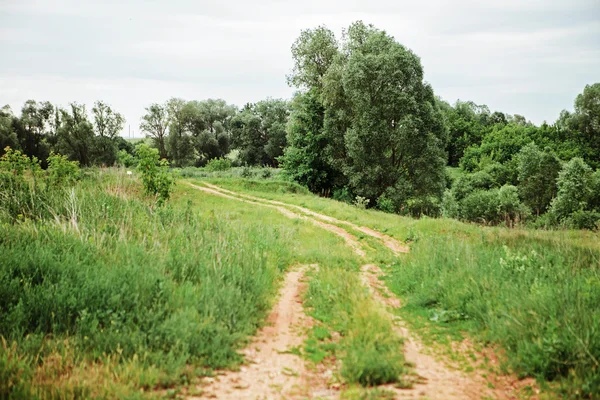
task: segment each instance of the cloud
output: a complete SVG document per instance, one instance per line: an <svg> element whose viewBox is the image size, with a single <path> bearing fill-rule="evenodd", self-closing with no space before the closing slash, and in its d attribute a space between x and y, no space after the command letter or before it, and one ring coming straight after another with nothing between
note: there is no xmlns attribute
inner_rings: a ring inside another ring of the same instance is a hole
<svg viewBox="0 0 600 400"><path fill-rule="evenodd" d="M386 0L358 1L328 1L306 0L302 2L268 0L227 2L179 0L167 3L155 1L86 1L0 0L0 54L4 55L0 68L0 103L7 103L17 111L26 99L48 100L63 105L71 101L85 102L90 108L94 100L104 100L123 113L136 128L145 106L176 96L189 99L222 98L239 106L268 97L290 97L294 91L285 84L285 76L293 67L289 48L301 30L325 24L338 33L358 18L385 30L421 57L426 77L438 95L451 102L459 98L489 105L491 109L522 114L537 123L556 120L561 109L572 108L573 99L586 85L597 81L600 65L600 4L595 0L576 0L569 3L555 0L506 1L493 3L467 0L406 2Z"/></svg>

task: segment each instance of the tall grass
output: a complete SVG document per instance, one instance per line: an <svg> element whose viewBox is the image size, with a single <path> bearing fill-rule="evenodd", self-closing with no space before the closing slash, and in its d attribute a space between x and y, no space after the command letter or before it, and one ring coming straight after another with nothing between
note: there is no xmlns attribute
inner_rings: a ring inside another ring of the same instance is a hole
<svg viewBox="0 0 600 400"><path fill-rule="evenodd" d="M569 396L596 396L600 395L600 293L600 252L590 248L574 246L557 232L552 239L503 230L492 234L473 235L463 239L441 234L428 234L412 245L411 253L394 264L389 279L391 288L408 299L409 306L426 309L431 320L444 325L458 324L470 327L471 331L484 340L500 345L505 350L509 365L522 376L534 376L544 380L561 381Z"/></svg>
<svg viewBox="0 0 600 400"><path fill-rule="evenodd" d="M236 351L261 323L271 305L278 278L290 261L289 231L276 226L269 226L256 221L230 221L226 218L201 216L194 204L180 195L171 205L154 211L138 199L140 185L123 175L94 173L64 195L48 198L49 218L0 225L0 335L10 342L0 350L12 362L0 363L0 376L33 374L37 365L48 363L57 343L68 339L71 368L81 362L99 362L112 354L126 361L135 359L141 370L159 368L161 378L152 379L148 386L169 385L185 380L189 364L218 369L241 361ZM9 396L6 387L0 397Z"/></svg>

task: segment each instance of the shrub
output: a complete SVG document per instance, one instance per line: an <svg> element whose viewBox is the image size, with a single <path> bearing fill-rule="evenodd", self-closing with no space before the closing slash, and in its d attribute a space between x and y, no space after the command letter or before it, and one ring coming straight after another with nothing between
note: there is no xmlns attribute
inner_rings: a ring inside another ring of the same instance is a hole
<svg viewBox="0 0 600 400"><path fill-rule="evenodd" d="M5 154L0 157L0 216L14 222L15 220L29 218L37 218L43 209L44 201L40 201L43 194L39 186L38 182L41 177L41 169L39 160L35 157L31 159L18 150L14 150L9 147L4 148ZM26 170L30 174L32 179L27 179L25 175Z"/></svg>
<svg viewBox="0 0 600 400"><path fill-rule="evenodd" d="M393 201L385 196L386 195L381 195L377 200L377 208L382 211L390 213L395 213L396 210Z"/></svg>
<svg viewBox="0 0 600 400"><path fill-rule="evenodd" d="M248 179L253 177L254 175L254 173L250 167L246 166L244 166L240 175L243 179L244 178Z"/></svg>
<svg viewBox="0 0 600 400"><path fill-rule="evenodd" d="M478 190L470 194L460 202L460 218L472 222L489 223L493 223L498 220L498 212L499 206L497 189L491 190Z"/></svg>
<svg viewBox="0 0 600 400"><path fill-rule="evenodd" d="M69 161L67 157L62 155L51 152L48 158L48 184L53 187L57 186L74 184L80 175L79 163L76 161Z"/></svg>
<svg viewBox="0 0 600 400"><path fill-rule="evenodd" d="M137 168L140 172L142 176L142 180L146 194L155 196L159 206L169 199L174 185L174 180L168 169L168 160L159 160L158 150L145 144L141 144L138 148L137 152L139 161Z"/></svg>
<svg viewBox="0 0 600 400"><path fill-rule="evenodd" d="M590 211L576 211L569 216L566 221L567 226L573 228L577 229L581 229L596 230L600 228L600 212Z"/></svg>
<svg viewBox="0 0 600 400"><path fill-rule="evenodd" d="M138 161L135 156L134 156L125 150L120 150L117 154L117 164L123 167L128 168L137 166Z"/></svg>
<svg viewBox="0 0 600 400"><path fill-rule="evenodd" d="M232 168L232 163L230 159L224 158L215 158L210 160L209 160L205 167L207 170L212 172L217 171L226 171Z"/></svg>
<svg viewBox="0 0 600 400"><path fill-rule="evenodd" d="M338 188L333 191L332 198L335 200L344 202L350 204L352 204L353 199L350 190L346 187L342 187L344 188Z"/></svg>
<svg viewBox="0 0 600 400"><path fill-rule="evenodd" d="M366 209L366 208L370 202L370 201L371 200L361 196L356 195L353 205L360 209Z"/></svg>
<svg viewBox="0 0 600 400"><path fill-rule="evenodd" d="M443 217L450 218L458 218L459 214L459 207L457 202L451 190L446 190L442 196L441 211Z"/></svg>
<svg viewBox="0 0 600 400"><path fill-rule="evenodd" d="M272 175L272 173L271 168L266 167L264 168L263 168L261 172L261 176L263 179L267 179L271 177Z"/></svg>

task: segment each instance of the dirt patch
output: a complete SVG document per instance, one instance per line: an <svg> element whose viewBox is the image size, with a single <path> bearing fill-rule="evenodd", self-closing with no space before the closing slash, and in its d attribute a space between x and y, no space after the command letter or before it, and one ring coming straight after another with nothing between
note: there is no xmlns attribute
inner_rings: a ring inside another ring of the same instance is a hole
<svg viewBox="0 0 600 400"><path fill-rule="evenodd" d="M213 378L206 378L203 385L197 388L202 392L202 396L189 398L248 399L274 399L278 398L295 399L312 398L314 393L318 392L320 396L336 394L328 392L324 380L306 368L304 360L299 356L290 352L303 344L306 331L312 324L311 320L304 312L301 297L306 285L302 282L305 268L288 272L280 292L280 297L267 320L267 326L261 329L250 345L242 352L248 363L235 372L223 372Z"/></svg>
<svg viewBox="0 0 600 400"><path fill-rule="evenodd" d="M408 246L404 245L396 239L367 227L357 225L350 222L337 219L333 217L318 213L305 207L286 203L234 192L205 182L203 184L215 190L232 195L241 197L258 202L271 204L272 205L295 208L303 213L333 224L344 225L361 232L367 235L381 240L385 246L397 255L401 253L408 253L410 249Z"/></svg>
<svg viewBox="0 0 600 400"><path fill-rule="evenodd" d="M390 313L396 324L395 329L397 333L405 339L404 348L406 361L414 365L415 377L408 376L407 380L415 382L412 389L401 389L394 387L390 387L396 394L398 398L417 398L458 400L459 399L480 399L484 398L497 399L519 399L520 389L532 382L522 381L510 376L500 377L491 381L476 373L469 374L449 367L432 356L424 352L424 345L395 317ZM383 274L378 266L370 264L361 267L363 283L369 287L375 299L385 306L395 308L401 306L400 302L378 278Z"/></svg>
<svg viewBox="0 0 600 400"><path fill-rule="evenodd" d="M289 210L285 207L252 200L247 198L240 198L246 196L240 195L240 197L235 197L236 193L219 188L213 185L208 185L211 187L198 186L193 184L189 184L193 187L199 190L215 195L251 204L275 209L284 215L289 218L307 220L320 227L335 234L344 239L347 245L352 248L355 253L361 257L366 255L357 238L340 227L297 214Z"/></svg>

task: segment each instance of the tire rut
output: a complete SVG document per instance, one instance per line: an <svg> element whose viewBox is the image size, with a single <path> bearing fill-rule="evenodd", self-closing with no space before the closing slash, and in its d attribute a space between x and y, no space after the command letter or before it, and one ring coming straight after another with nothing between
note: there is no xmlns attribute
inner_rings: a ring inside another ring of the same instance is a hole
<svg viewBox="0 0 600 400"><path fill-rule="evenodd" d="M317 391L320 398L329 398L336 393L327 390L324 379L307 369L303 359L299 356L291 353L290 350L303 344L306 337L306 329L312 325L312 320L304 312L302 301L302 294L306 288L303 279L306 266L287 273L283 284L279 292L279 298L267 320L267 325L260 330L250 344L242 352L248 364L241 366L240 370L235 372L223 372L212 378L205 378L204 385L197 387L203 394L198 397L190 397L190 399L210 398L229 399L273 399L277 398L294 399L315 398Z"/></svg>

